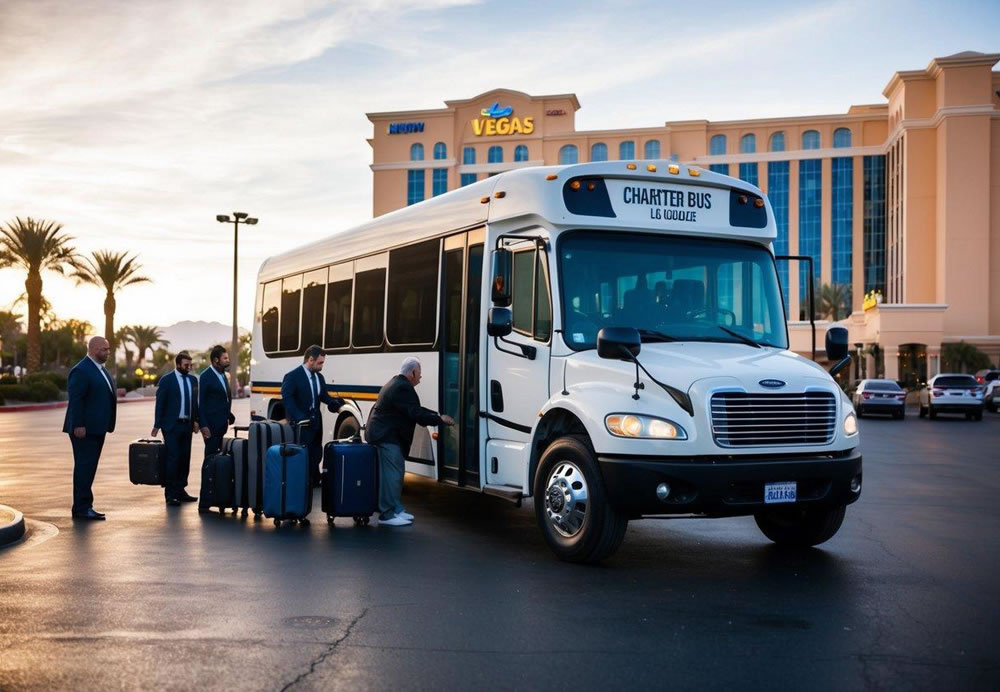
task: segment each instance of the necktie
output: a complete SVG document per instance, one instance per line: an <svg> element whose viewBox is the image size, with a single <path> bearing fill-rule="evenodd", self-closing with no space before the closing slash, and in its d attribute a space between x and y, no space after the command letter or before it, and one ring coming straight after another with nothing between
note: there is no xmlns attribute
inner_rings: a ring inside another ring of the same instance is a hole
<svg viewBox="0 0 1000 692"><path fill-rule="evenodd" d="M186 376L184 378L184 383L187 396L186 399L186 417L190 418L192 405L191 399L192 393L190 382Z"/></svg>
<svg viewBox="0 0 1000 692"><path fill-rule="evenodd" d="M103 375L111 388L112 394L115 394L115 387L113 382L111 379L110 375L105 368L101 365L101 370Z"/></svg>
<svg viewBox="0 0 1000 692"><path fill-rule="evenodd" d="M319 393L319 385L318 378L315 373L312 373L312 378L313 408L315 409L318 403Z"/></svg>

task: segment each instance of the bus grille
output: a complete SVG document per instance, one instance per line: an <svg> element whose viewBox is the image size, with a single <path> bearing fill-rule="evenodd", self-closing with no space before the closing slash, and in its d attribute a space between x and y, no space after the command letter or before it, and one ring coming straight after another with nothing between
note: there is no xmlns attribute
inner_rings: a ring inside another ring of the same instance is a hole
<svg viewBox="0 0 1000 692"><path fill-rule="evenodd" d="M834 438L836 417L836 400L833 394L825 392L751 394L743 392L723 392L712 395L711 406L713 437L720 446L731 447L814 444L827 444Z"/></svg>

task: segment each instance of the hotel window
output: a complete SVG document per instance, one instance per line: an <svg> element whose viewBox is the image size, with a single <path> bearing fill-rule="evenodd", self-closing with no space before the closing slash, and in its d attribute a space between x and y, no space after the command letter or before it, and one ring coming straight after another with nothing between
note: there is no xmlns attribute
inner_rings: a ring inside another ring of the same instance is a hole
<svg viewBox="0 0 1000 692"><path fill-rule="evenodd" d="M558 159L560 165L574 164L578 163L578 150L576 145L564 145L559 151Z"/></svg>
<svg viewBox="0 0 1000 692"><path fill-rule="evenodd" d="M447 192L447 186L448 170L445 168L439 168L432 171L432 196L437 196L446 192Z"/></svg>
<svg viewBox="0 0 1000 692"><path fill-rule="evenodd" d="M833 146L836 148L845 148L851 146L852 137L850 129L846 128L839 128L834 131L833 138Z"/></svg>
<svg viewBox="0 0 1000 692"><path fill-rule="evenodd" d="M659 140L648 140L644 146L644 159L659 159L661 150Z"/></svg>
<svg viewBox="0 0 1000 692"><path fill-rule="evenodd" d="M745 162L739 164L739 175L740 179L753 185L758 186L758 164L755 162ZM756 153L756 139L754 134L745 134L740 141L740 153Z"/></svg>
<svg viewBox="0 0 1000 692"><path fill-rule="evenodd" d="M719 135L715 135L710 139L709 146L709 151L710 155L725 155L727 146L726 135ZM710 164L709 169L713 172L720 173L725 175L729 174L729 164Z"/></svg>
<svg viewBox="0 0 1000 692"><path fill-rule="evenodd" d="M514 151L514 162L525 162L529 160L529 154L528 149L526 145L518 145Z"/></svg>
<svg viewBox="0 0 1000 692"><path fill-rule="evenodd" d="M608 149L606 144L602 143L594 143L591 148L591 153L590 160L593 162L600 162L608 160Z"/></svg>
<svg viewBox="0 0 1000 692"><path fill-rule="evenodd" d="M409 170L407 173L407 205L411 205L424 200L425 174L425 170Z"/></svg>
<svg viewBox="0 0 1000 692"><path fill-rule="evenodd" d="M770 139L770 151L775 152L780 152L785 151L785 136L784 132L777 132L772 135Z"/></svg>
<svg viewBox="0 0 1000 692"><path fill-rule="evenodd" d="M419 143L416 143L411 146L410 151L410 161L424 161L424 149L423 145Z"/></svg>
<svg viewBox="0 0 1000 692"><path fill-rule="evenodd" d="M468 146L463 148L463 164L465 165L476 164L476 151L474 147Z"/></svg>
<svg viewBox="0 0 1000 692"><path fill-rule="evenodd" d="M863 160L864 180L864 212L863 216L864 268L864 292L876 290L886 293L886 157L883 155L865 156Z"/></svg>
<svg viewBox="0 0 1000 692"><path fill-rule="evenodd" d="M460 186L463 187L477 182L477 175L473 173L463 173L460 177Z"/></svg>
<svg viewBox="0 0 1000 692"><path fill-rule="evenodd" d="M852 244L853 194L853 159L849 157L834 157L831 162L832 182L831 210L832 214L832 236L831 240L832 260L832 283L847 285L849 297L852 281ZM848 308L851 302L848 298Z"/></svg>
<svg viewBox="0 0 1000 692"><path fill-rule="evenodd" d="M492 146L488 149L488 163L503 163L503 150L501 146L496 145Z"/></svg>
<svg viewBox="0 0 1000 692"><path fill-rule="evenodd" d="M434 146L433 152L433 156L435 160L443 160L447 158L447 145L442 142L437 142Z"/></svg>
<svg viewBox="0 0 1000 692"><path fill-rule="evenodd" d="M619 144L619 160L629 160L635 158L635 142L630 140L628 141L624 141Z"/></svg>
<svg viewBox="0 0 1000 692"><path fill-rule="evenodd" d="M768 179L768 197L771 203L777 229L777 236L774 241L774 251L776 255L787 255L789 251L788 217L789 191L789 161L784 161L767 163ZM776 263L781 284L784 300L786 318L788 317L789 303L789 264L786 260Z"/></svg>
<svg viewBox="0 0 1000 692"><path fill-rule="evenodd" d="M821 209L822 169L820 158L799 161L799 254L811 256L813 260L813 276L818 279L820 273L822 252L821 241ZM809 278L807 262L800 262L800 312L799 319L807 319L809 312L807 298L807 289Z"/></svg>
<svg viewBox="0 0 1000 692"><path fill-rule="evenodd" d="M802 135L802 149L809 150L819 149L821 144L820 135L818 131L814 130L807 130Z"/></svg>

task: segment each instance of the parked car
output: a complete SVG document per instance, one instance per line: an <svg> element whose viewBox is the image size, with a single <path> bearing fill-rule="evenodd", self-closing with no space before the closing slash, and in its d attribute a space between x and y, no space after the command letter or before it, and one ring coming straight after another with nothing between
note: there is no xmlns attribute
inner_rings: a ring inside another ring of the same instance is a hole
<svg viewBox="0 0 1000 692"><path fill-rule="evenodd" d="M857 417L861 418L866 414L885 414L897 419L903 419L905 415L905 407L906 391L900 387L898 383L892 380L882 379L865 379L860 381L852 395L852 401Z"/></svg>
<svg viewBox="0 0 1000 692"><path fill-rule="evenodd" d="M964 413L969 420L982 420L984 407L983 398L984 387L978 383L974 376L965 374L940 374L933 377L921 391L919 401L921 417L928 416L933 420L940 413Z"/></svg>
<svg viewBox="0 0 1000 692"><path fill-rule="evenodd" d="M984 396L984 402L985 408L993 412L1000 410L1000 370L993 369L978 370L975 376L977 381L985 387Z"/></svg>

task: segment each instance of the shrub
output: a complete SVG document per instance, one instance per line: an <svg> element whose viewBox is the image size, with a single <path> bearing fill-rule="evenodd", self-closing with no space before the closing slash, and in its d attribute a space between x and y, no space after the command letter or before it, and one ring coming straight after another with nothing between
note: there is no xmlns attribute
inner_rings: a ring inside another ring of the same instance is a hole
<svg viewBox="0 0 1000 692"><path fill-rule="evenodd" d="M0 395L0 406L2 406L6 403L3 395L1 393Z"/></svg>
<svg viewBox="0 0 1000 692"><path fill-rule="evenodd" d="M129 374L119 374L116 378L116 384L117 388L124 389L127 391L132 391L142 386L142 382L141 379Z"/></svg>
<svg viewBox="0 0 1000 692"><path fill-rule="evenodd" d="M17 377L9 374L5 374L0 377L0 385L6 385L13 384L15 385L19 383Z"/></svg>
<svg viewBox="0 0 1000 692"><path fill-rule="evenodd" d="M0 396L8 401L39 402L57 401L60 397L59 389L51 382L43 379L27 384L12 385L8 384L0 385Z"/></svg>
<svg viewBox="0 0 1000 692"><path fill-rule="evenodd" d="M38 382L50 382L56 386L61 392L67 390L67 378L59 373L51 372L38 372L36 373L31 373L24 377L24 384L32 384Z"/></svg>

